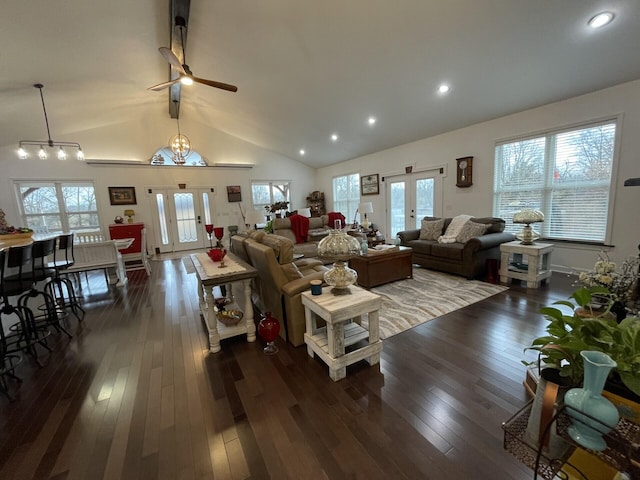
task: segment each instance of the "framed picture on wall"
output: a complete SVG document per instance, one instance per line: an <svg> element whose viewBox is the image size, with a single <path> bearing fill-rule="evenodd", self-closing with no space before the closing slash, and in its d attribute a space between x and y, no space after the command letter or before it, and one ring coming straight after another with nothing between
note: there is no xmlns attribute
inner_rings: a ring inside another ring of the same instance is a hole
<svg viewBox="0 0 640 480"><path fill-rule="evenodd" d="M130 205L137 204L136 198L135 187L108 187L109 192L109 196L111 205Z"/></svg>
<svg viewBox="0 0 640 480"><path fill-rule="evenodd" d="M241 186L227 186L228 203L229 202L240 202L242 201L241 192Z"/></svg>
<svg viewBox="0 0 640 480"><path fill-rule="evenodd" d="M375 195L379 194L379 174L370 174L372 175L361 176L361 195Z"/></svg>

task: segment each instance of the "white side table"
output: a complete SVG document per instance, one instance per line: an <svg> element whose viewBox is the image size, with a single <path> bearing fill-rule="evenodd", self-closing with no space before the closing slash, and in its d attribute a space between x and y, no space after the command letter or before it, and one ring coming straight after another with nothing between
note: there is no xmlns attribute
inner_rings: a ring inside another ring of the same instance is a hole
<svg viewBox="0 0 640 480"><path fill-rule="evenodd" d="M309 292L302 292L302 300L305 310L306 330L304 338L309 356L313 357L316 353L329 367L329 375L332 380L336 381L346 377L346 366L364 359L371 365L379 363L382 346L382 341L379 337L379 318L378 314L381 304L381 297L375 294L356 286L350 286L351 295L333 295L328 287L324 287L322 295L313 295ZM368 344L346 353L345 348L368 338ZM368 319L369 329L365 329L361 324L362 315L367 315ZM318 327L317 322L318 317L326 321L326 326Z"/></svg>
<svg viewBox="0 0 640 480"><path fill-rule="evenodd" d="M550 256L553 250L553 244L536 243L529 245L525 245L518 241L500 244L501 259L500 270L500 282L507 283L509 279L516 279L526 281L527 288L538 288L542 282L549 282L551 277L550 262Z"/></svg>

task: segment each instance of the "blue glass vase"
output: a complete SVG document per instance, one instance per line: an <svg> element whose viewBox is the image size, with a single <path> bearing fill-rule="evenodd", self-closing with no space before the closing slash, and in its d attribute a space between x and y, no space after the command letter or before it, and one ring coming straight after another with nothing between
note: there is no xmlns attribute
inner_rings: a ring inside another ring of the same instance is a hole
<svg viewBox="0 0 640 480"><path fill-rule="evenodd" d="M564 402L567 407L566 411L571 418L572 424L568 429L568 433L574 441L586 448L597 451L603 451L607 446L603 436L617 425L619 417L616 407L607 399L601 395L607 377L611 369L616 367L617 363L604 353L596 351L582 351L581 355L584 360L584 381L583 388L570 389L565 396Z"/></svg>

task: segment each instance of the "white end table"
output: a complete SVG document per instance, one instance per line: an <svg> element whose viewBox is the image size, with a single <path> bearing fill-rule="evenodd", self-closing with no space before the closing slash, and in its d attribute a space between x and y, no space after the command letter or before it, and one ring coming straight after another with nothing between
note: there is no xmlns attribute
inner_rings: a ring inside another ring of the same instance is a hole
<svg viewBox="0 0 640 480"><path fill-rule="evenodd" d="M313 295L309 292L302 292L302 300L305 310L306 330L304 338L309 356L313 358L316 353L329 367L329 375L332 380L336 381L346 377L346 367L365 358L370 365L379 364L382 341L379 337L379 311L382 297L356 286L350 286L351 293L346 295L333 295L330 291L330 287L324 287L322 295ZM345 347L355 344L368 338L368 344L349 352L345 354ZM362 315L367 315L368 319L369 329L365 329L361 324ZM317 321L318 317L326 321L326 326L318 328Z"/></svg>
<svg viewBox="0 0 640 480"><path fill-rule="evenodd" d="M538 288L542 282L549 282L551 277L550 262L550 256L553 250L553 244L537 243L529 245L524 245L519 240L500 244L501 259L500 270L500 282L507 283L509 279L515 279L526 281L527 288Z"/></svg>

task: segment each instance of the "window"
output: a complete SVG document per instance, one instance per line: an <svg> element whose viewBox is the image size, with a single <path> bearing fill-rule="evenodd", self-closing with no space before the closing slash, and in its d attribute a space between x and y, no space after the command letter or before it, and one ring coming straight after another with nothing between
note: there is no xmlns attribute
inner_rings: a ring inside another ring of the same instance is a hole
<svg viewBox="0 0 640 480"><path fill-rule="evenodd" d="M349 223L349 219L355 218L360 198L360 183L359 174L353 174L334 178L333 179L333 211L342 213Z"/></svg>
<svg viewBox="0 0 640 480"><path fill-rule="evenodd" d="M494 215L508 220L506 230L515 233L521 230L522 225L513 225L510 220L515 212L525 208L538 209L544 213L546 221L536 226L544 238L604 243L606 239L615 146L616 121L610 121L587 125L569 130L557 131L534 137L498 144L495 151Z"/></svg>
<svg viewBox="0 0 640 480"><path fill-rule="evenodd" d="M23 224L37 232L49 232L53 233L89 231L100 229L100 225L93 182L73 182L69 181L47 182L30 181L28 182L15 182L15 189Z"/></svg>
<svg viewBox="0 0 640 480"><path fill-rule="evenodd" d="M252 199L253 209L266 213L265 207L280 201L290 201L290 182L286 181L255 181L251 183Z"/></svg>

